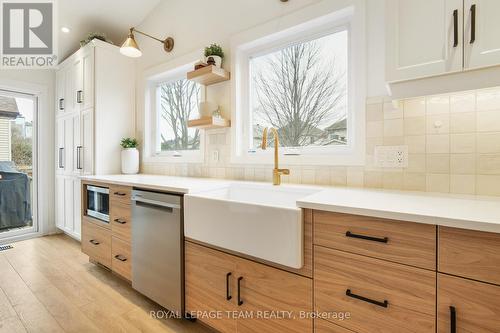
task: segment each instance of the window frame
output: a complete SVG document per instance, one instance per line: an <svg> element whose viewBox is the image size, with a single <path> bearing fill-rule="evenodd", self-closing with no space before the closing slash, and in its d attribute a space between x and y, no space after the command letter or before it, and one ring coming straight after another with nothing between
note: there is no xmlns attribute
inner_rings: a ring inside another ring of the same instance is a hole
<svg viewBox="0 0 500 333"><path fill-rule="evenodd" d="M329 14L324 15L325 11L325 5L312 5L308 13L312 18L306 19L299 13L293 13L286 17L245 32L233 38L231 45L231 56L234 60L232 66L233 79L232 86L232 115L233 123L232 134L231 163L271 164L273 149L250 151L252 121L250 97L250 62L251 58L267 54L291 45L316 39L338 32L346 30L348 34L348 100L347 121L348 141L346 145L316 147L306 147L290 150L280 147L281 160L283 164L296 165L364 165L365 151L365 102L366 86L365 61L364 2L355 0L349 1L349 5L339 8L333 3L329 4ZM275 28L278 24L286 26L278 32ZM295 155L296 151L300 151L300 155ZM282 23L287 21L288 27Z"/></svg>
<svg viewBox="0 0 500 333"><path fill-rule="evenodd" d="M198 150L164 151L158 151L159 140L160 136L159 125L159 120L161 105L161 100L159 92L161 83L172 82L181 79L186 78L186 73L192 70L195 63L199 58L200 50L180 57L165 64L160 65L148 70L144 74L144 115L143 150L144 162L149 163L203 163L205 155L205 135L204 131L200 131L200 145ZM205 90L203 86L200 87L200 102L205 100Z"/></svg>

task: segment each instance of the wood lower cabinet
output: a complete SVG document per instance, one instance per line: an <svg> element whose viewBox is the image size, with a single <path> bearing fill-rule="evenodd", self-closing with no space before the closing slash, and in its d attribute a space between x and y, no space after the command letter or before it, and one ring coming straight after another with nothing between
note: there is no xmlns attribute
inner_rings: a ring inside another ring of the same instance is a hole
<svg viewBox="0 0 500 333"><path fill-rule="evenodd" d="M111 261L111 269L116 273L122 276L128 280L131 280L131 247L129 243L118 238L112 235Z"/></svg>
<svg viewBox="0 0 500 333"><path fill-rule="evenodd" d="M237 259L237 279L244 278L240 280L241 296L241 311L249 311L255 315L250 318L238 319L237 331L243 333L264 332L294 332L299 333L312 332L313 326L313 320L305 317L310 314L313 307L312 280L307 278L244 259ZM259 313L272 315L268 318L259 318ZM273 318L275 313L278 318Z"/></svg>
<svg viewBox="0 0 500 333"><path fill-rule="evenodd" d="M314 332L317 333L355 333L352 331L347 329L340 326L334 324L326 320L322 319L315 319L314 322Z"/></svg>
<svg viewBox="0 0 500 333"><path fill-rule="evenodd" d="M112 266L111 265L111 231L105 228L84 220L82 228L82 251L86 254L92 259L108 267Z"/></svg>
<svg viewBox="0 0 500 333"><path fill-rule="evenodd" d="M236 321L229 317L229 313L235 309L234 300L236 299L235 288L236 262L233 256L189 242L185 242L185 306L188 313L221 332L236 332ZM210 313L216 314L216 317L209 316Z"/></svg>
<svg viewBox="0 0 500 333"><path fill-rule="evenodd" d="M295 332L300 333L313 332L313 323L310 317L301 318L301 314L309 314L312 310L312 280L305 277L231 255L196 244L189 242L185 242L186 310L194 314L198 313L199 320L222 332ZM207 318L209 313L221 315L215 318ZM269 318L273 316L281 316L281 318Z"/></svg>
<svg viewBox="0 0 500 333"><path fill-rule="evenodd" d="M445 227L439 227L439 251L438 270L441 272L491 283L500 284L500 234Z"/></svg>
<svg viewBox="0 0 500 333"><path fill-rule="evenodd" d="M436 227L432 225L421 224L410 222L390 220L364 216L318 211L314 211L314 244L367 256L373 257L408 265L434 270L436 266Z"/></svg>
<svg viewBox="0 0 500 333"><path fill-rule="evenodd" d="M86 253L90 259L103 265L109 268L114 272L131 282L132 277L131 270L132 265L131 246L131 207L130 196L132 188L124 186L118 186L102 183L82 181L82 207L81 211L83 223L82 236L82 252ZM109 223L94 218L90 216L86 215L87 197L86 189L87 185L95 185L109 189L110 200L109 201Z"/></svg>
<svg viewBox="0 0 500 333"><path fill-rule="evenodd" d="M359 333L390 332L396 333L405 332L426 333L435 331L436 272L434 272L344 252L315 246L314 251L314 287L315 309L318 313L332 313L332 319L334 313L349 313L350 318L345 320L328 319L336 324Z"/></svg>
<svg viewBox="0 0 500 333"><path fill-rule="evenodd" d="M493 285L442 274L438 274L438 333L448 333L452 332L461 333L496 333L500 332L500 286ZM455 331L451 328L454 320Z"/></svg>
<svg viewBox="0 0 500 333"><path fill-rule="evenodd" d="M130 203L124 203L120 201L111 201L110 206L110 223L112 232L114 236L119 238L129 243L130 243L131 239L131 207Z"/></svg>

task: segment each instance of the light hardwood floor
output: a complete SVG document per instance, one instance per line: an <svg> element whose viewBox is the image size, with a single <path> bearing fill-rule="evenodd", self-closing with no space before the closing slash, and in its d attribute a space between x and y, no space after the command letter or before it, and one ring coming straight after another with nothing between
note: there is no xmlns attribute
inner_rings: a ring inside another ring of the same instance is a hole
<svg viewBox="0 0 500 333"><path fill-rule="evenodd" d="M129 284L107 270L88 262L88 257L80 251L80 244L65 235L54 235L13 243L15 248L0 252L0 332L12 333L17 332L152 332L187 333L212 332L201 324L179 319L155 319L150 316L150 311L161 310L161 307L133 290Z"/></svg>

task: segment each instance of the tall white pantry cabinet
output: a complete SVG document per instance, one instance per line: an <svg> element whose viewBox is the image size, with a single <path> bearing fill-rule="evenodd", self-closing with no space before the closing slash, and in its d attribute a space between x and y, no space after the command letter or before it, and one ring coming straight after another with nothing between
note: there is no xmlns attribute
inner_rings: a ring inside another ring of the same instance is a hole
<svg viewBox="0 0 500 333"><path fill-rule="evenodd" d="M133 59L120 55L118 47L98 40L94 40L60 63L56 75L56 166L56 226L69 235L80 240L81 236L81 188L80 175L99 175L120 173L120 139L134 135L135 80L135 65Z"/></svg>

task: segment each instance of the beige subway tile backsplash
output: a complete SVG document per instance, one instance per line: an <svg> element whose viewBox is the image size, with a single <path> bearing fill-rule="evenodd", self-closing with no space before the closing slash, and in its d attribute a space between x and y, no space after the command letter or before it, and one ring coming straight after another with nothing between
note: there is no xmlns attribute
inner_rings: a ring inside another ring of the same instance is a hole
<svg viewBox="0 0 500 333"><path fill-rule="evenodd" d="M500 132L494 132L490 133L477 133L477 152L480 153L500 153Z"/></svg>
<svg viewBox="0 0 500 333"><path fill-rule="evenodd" d="M425 97L420 97L422 98L417 98L409 99L404 101L403 109L404 113L404 118L417 117L421 116L425 116L425 111L426 107L425 102Z"/></svg>
<svg viewBox="0 0 500 333"><path fill-rule="evenodd" d="M427 135L426 140L426 151L429 155L430 154L449 153L450 149L450 135L446 134L435 134L433 135Z"/></svg>
<svg viewBox="0 0 500 333"><path fill-rule="evenodd" d="M477 132L491 132L500 131L500 109L499 110L477 112Z"/></svg>
<svg viewBox="0 0 500 333"><path fill-rule="evenodd" d="M468 133L476 131L476 112L465 112L463 113L452 113L450 116L450 133Z"/></svg>
<svg viewBox="0 0 500 333"><path fill-rule="evenodd" d="M450 138L450 153L474 153L476 150L476 133L469 133L467 134L452 134Z"/></svg>
<svg viewBox="0 0 500 333"><path fill-rule="evenodd" d="M460 93L450 94L450 111L451 113L474 112L476 109L476 92L462 92Z"/></svg>
<svg viewBox="0 0 500 333"><path fill-rule="evenodd" d="M450 154L450 172L453 174L476 174L476 154Z"/></svg>
<svg viewBox="0 0 500 333"><path fill-rule="evenodd" d="M448 95L444 95L440 96L435 96L427 97L426 100L426 115L446 114L450 112L450 96Z"/></svg>
<svg viewBox="0 0 500 333"><path fill-rule="evenodd" d="M283 183L298 183L328 186L344 186L464 194L489 195L500 196L500 88L461 92L446 95L430 96L401 100L395 103L386 97L372 97L367 99L366 112L366 153L364 166L322 166L300 165L281 166L290 169L290 175L282 178ZM230 163L231 139L230 130L202 132L205 137L206 154L204 163L193 164L181 163L170 164L162 163L142 163L140 172L178 176L207 177L241 180L272 182L272 160L269 165L234 165ZM408 166L404 168L382 168L375 165L375 147L384 145L408 145ZM219 150L219 161L213 162L209 155L212 150Z"/></svg>

